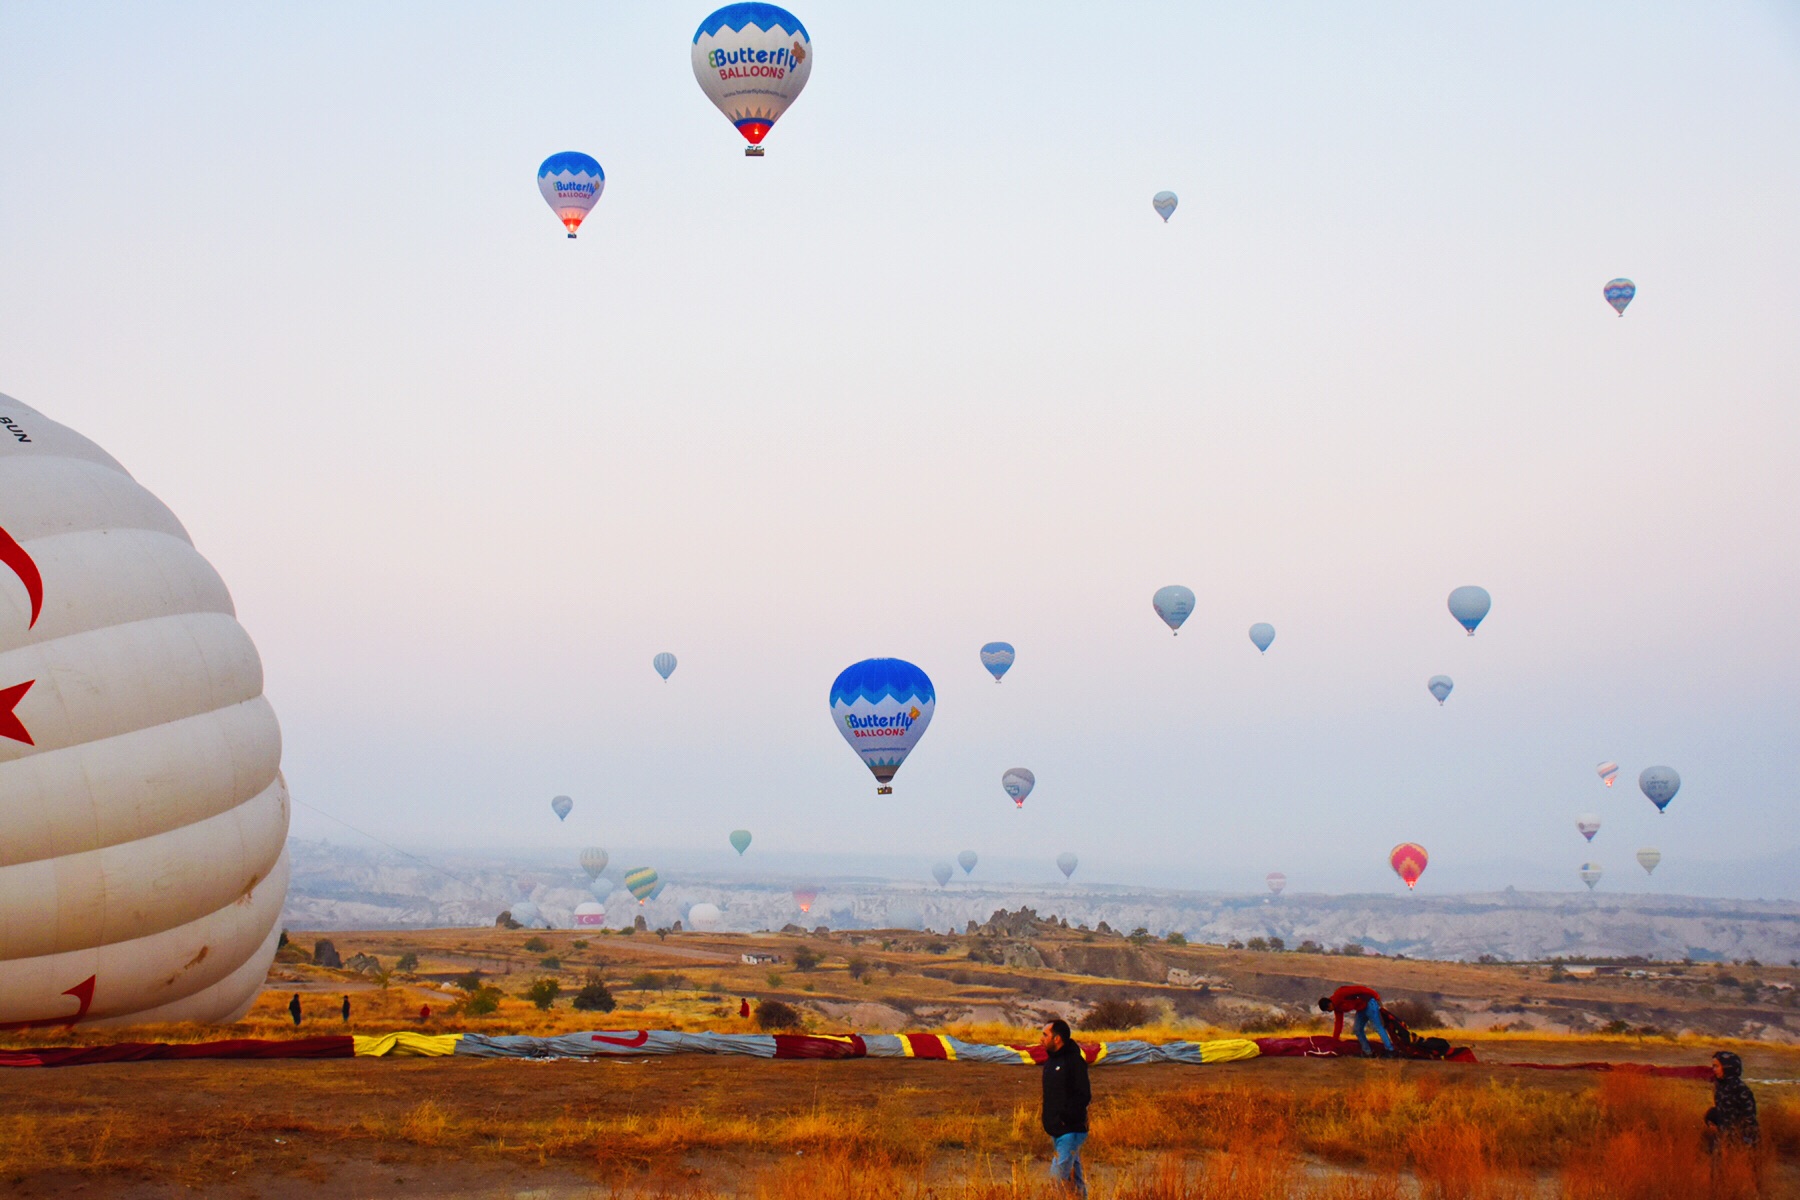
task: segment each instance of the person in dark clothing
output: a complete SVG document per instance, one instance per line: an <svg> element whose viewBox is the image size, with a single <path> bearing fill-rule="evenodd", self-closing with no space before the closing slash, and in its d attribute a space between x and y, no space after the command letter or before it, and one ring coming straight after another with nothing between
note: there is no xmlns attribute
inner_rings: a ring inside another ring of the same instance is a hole
<svg viewBox="0 0 1800 1200"><path fill-rule="evenodd" d="M1760 1132L1756 1102L1751 1090L1742 1078L1742 1060L1736 1053L1721 1050L1713 1055L1714 1105L1704 1116L1709 1149L1716 1151L1723 1145L1755 1146L1759 1142Z"/></svg>
<svg viewBox="0 0 1800 1200"><path fill-rule="evenodd" d="M341 1010L343 1023L347 1023L350 1019L351 1005L349 997L345 995L342 1000Z"/></svg>
<svg viewBox="0 0 1800 1200"><path fill-rule="evenodd" d="M1072 1039L1070 1028L1065 1021L1058 1019L1046 1024L1041 1046L1046 1053L1042 1069L1042 1127L1053 1140L1055 1155L1051 1168L1051 1178L1064 1182L1077 1196L1085 1197L1087 1192L1079 1154L1088 1132L1087 1110L1091 1097L1086 1059Z"/></svg>
<svg viewBox="0 0 1800 1200"><path fill-rule="evenodd" d="M1361 985L1346 985L1336 989L1330 997L1321 997L1318 1002L1320 1011L1335 1014L1333 1039L1340 1038L1343 1030L1343 1017L1348 1013L1354 1016L1353 1031L1365 1058L1374 1054L1365 1030L1371 1023L1380 1037L1387 1055L1394 1056L1393 1042L1381 1019L1381 996L1372 989Z"/></svg>
<svg viewBox="0 0 1800 1200"><path fill-rule="evenodd" d="M299 993L294 993L288 1006L288 1010L295 1026L298 1027L301 1023L301 1006Z"/></svg>

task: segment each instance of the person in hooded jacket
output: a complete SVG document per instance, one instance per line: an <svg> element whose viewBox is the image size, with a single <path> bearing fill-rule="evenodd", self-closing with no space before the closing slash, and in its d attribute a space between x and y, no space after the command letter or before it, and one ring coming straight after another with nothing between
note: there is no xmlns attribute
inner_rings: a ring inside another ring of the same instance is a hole
<svg viewBox="0 0 1800 1200"><path fill-rule="evenodd" d="M1714 1105L1704 1116L1709 1148L1716 1151L1721 1145L1732 1144L1755 1146L1761 1138L1755 1098L1751 1090L1742 1078L1742 1060L1736 1053L1720 1050L1713 1055Z"/></svg>
<svg viewBox="0 0 1800 1200"><path fill-rule="evenodd" d="M1045 1025L1041 1048L1046 1052L1042 1068L1042 1127L1053 1140L1055 1155L1051 1167L1051 1177L1067 1185L1074 1194L1086 1198L1087 1192L1079 1154L1088 1132L1087 1110L1091 1097L1086 1059L1072 1038L1070 1027L1064 1020L1058 1019Z"/></svg>

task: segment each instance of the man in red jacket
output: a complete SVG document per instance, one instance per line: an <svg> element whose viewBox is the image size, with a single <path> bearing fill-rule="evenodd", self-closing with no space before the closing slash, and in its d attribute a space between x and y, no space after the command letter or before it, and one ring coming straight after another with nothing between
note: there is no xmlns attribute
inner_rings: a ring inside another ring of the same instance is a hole
<svg viewBox="0 0 1800 1200"><path fill-rule="evenodd" d="M1363 1056L1373 1056L1373 1051L1365 1032L1368 1025L1373 1025L1385 1048L1387 1056L1394 1056L1394 1045L1380 1015L1381 996L1372 989L1361 985L1340 986L1330 997L1321 997L1318 1003L1321 1011L1335 1014L1333 1039L1341 1037L1345 1013L1353 1014L1353 1032L1360 1045Z"/></svg>

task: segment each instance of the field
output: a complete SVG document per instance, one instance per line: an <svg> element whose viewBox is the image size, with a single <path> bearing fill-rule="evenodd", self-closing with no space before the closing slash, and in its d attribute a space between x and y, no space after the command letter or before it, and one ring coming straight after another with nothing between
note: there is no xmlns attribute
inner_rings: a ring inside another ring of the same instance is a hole
<svg viewBox="0 0 1800 1200"><path fill-rule="evenodd" d="M1800 1048L1772 1042L1724 1041L1679 1031L1718 1017L1697 992L1731 973L1732 1006L1773 996L1766 1018L1779 1023L1789 968L1692 968L1670 989L1649 975L1548 980L1549 967L1465 965L1173 947L1036 926L969 937L890 933L743 936L458 930L327 935L362 971L310 965L318 935L293 934L252 1014L231 1029L43 1030L12 1036L9 1045L390 1031L550 1032L604 1028L755 1029L738 1004L783 1001L815 1032L936 1029L974 1041L1036 1041L1035 1022L1051 1011L1079 1018L1101 999L1137 1023L1105 1037L1201 1038L1321 1027L1301 1006L1331 983L1357 979L1428 1010L1469 1012L1471 1003L1631 1016L1630 1031L1577 1036L1488 1027L1446 1032L1476 1049L1481 1064L1262 1059L1216 1066L1097 1067L1089 1171L1096 1197L1514 1198L1800 1195L1800 1110L1790 1082L1757 1085L1766 1142L1758 1155L1709 1159L1698 1132L1710 1089L1696 1082L1633 1075L1519 1070L1502 1064L1591 1060L1697 1064L1722 1044L1740 1050L1755 1080L1800 1079ZM15 1195L336 1195L1012 1197L1042 1195L1047 1142L1037 1126L1037 1072L1029 1068L894 1060L815 1062L673 1057L590 1062L447 1059L144 1063L0 1072L0 1182ZM568 998L593 976L606 981L613 1011L574 1011ZM541 1009L521 996L542 979L556 979L560 994ZM495 1011L470 1003L468 971L482 970ZM284 1006L299 992L305 1021L296 1032ZM781 955L780 963L743 964L743 952Z"/></svg>

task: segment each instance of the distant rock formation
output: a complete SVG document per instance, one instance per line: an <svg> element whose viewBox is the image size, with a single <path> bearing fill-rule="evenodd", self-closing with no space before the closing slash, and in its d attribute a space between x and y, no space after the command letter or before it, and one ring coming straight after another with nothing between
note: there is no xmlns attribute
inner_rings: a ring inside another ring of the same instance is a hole
<svg viewBox="0 0 1800 1200"><path fill-rule="evenodd" d="M315 944L312 959L313 965L331 968L341 968L343 964L338 951L331 939L319 939Z"/></svg>
<svg viewBox="0 0 1800 1200"><path fill-rule="evenodd" d="M374 973L380 971L380 964L377 958L366 953L356 953L343 963L345 967L360 974Z"/></svg>

